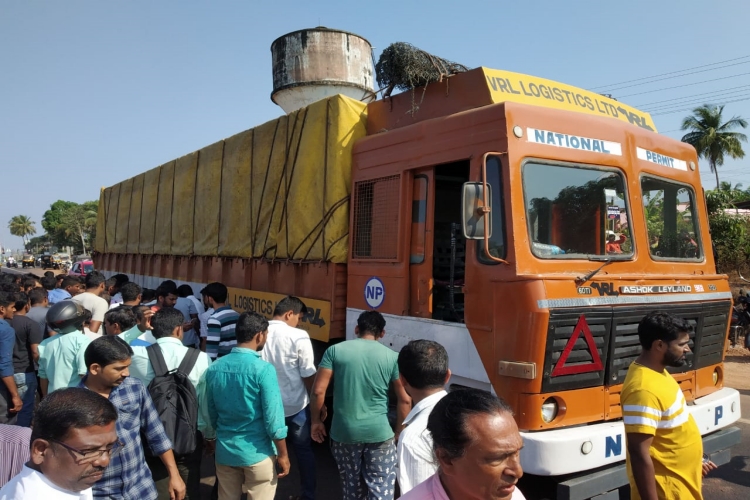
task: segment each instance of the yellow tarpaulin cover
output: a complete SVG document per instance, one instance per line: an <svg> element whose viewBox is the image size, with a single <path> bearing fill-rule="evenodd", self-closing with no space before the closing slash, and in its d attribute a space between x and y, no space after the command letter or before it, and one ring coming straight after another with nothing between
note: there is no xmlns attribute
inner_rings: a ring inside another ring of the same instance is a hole
<svg viewBox="0 0 750 500"><path fill-rule="evenodd" d="M337 95L209 146L104 190L100 195L96 250L103 253L125 253L269 258L343 263L347 260L352 147L355 141L365 135L366 104Z"/></svg>

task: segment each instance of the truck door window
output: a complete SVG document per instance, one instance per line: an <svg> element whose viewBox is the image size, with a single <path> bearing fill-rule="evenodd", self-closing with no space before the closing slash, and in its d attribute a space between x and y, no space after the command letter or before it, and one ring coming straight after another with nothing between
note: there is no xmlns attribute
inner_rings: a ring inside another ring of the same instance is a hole
<svg viewBox="0 0 750 500"><path fill-rule="evenodd" d="M425 256L426 228L427 197L428 187L428 178L424 175L416 175L413 180L412 220L411 239L411 245L410 264L419 264L424 262Z"/></svg>
<svg viewBox="0 0 750 500"><path fill-rule="evenodd" d="M499 258L505 258L506 252L504 241L504 224L502 178L502 168L499 156L489 156L486 161L486 169L487 183L490 187L490 205L492 212L491 222L492 221L491 235L489 239L489 253L493 256ZM484 246L481 241L477 245L477 252L478 260L485 264L497 264L497 262L490 259L485 255Z"/></svg>
<svg viewBox="0 0 750 500"><path fill-rule="evenodd" d="M678 260L702 260L703 256L694 203L695 199L694 192L690 187L661 179L644 176L641 180L642 197L647 229L649 237L649 253L654 260Z"/></svg>
<svg viewBox="0 0 750 500"><path fill-rule="evenodd" d="M535 256L546 259L578 259L595 257L608 258L632 258L633 246L624 178L620 172L612 169L582 167L571 165L558 165L529 162L523 166L523 185L528 228L532 251Z"/></svg>

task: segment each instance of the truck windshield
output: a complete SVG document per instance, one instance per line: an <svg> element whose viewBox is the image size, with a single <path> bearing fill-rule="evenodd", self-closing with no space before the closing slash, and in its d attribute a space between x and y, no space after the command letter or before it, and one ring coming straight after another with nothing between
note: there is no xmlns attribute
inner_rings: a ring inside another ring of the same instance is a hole
<svg viewBox="0 0 750 500"><path fill-rule="evenodd" d="M633 250L629 214L623 176L618 171L611 169L556 165L528 162L523 169L524 198L532 252L537 257L549 259L621 259L633 257Z"/></svg>
<svg viewBox="0 0 750 500"><path fill-rule="evenodd" d="M642 197L649 239L649 253L653 259L675 260L679 259L702 260L701 242L698 230L694 202L695 198L693 190L687 186L657 178L644 176L641 180Z"/></svg>

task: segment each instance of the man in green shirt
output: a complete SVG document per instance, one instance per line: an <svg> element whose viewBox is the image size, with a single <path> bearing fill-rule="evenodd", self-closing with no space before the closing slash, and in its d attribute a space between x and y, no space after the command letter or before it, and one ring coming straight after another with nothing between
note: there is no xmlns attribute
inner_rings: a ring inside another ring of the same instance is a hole
<svg viewBox="0 0 750 500"><path fill-rule="evenodd" d="M378 342L385 334L385 320L381 314L375 311L365 311L359 316L355 330L357 338L329 347L326 351L320 364L313 388L311 407L312 426L311 433L314 440L321 443L326 434L321 415L324 398L331 378L335 377L333 409L334 413L331 429L331 448L339 470L343 489L343 497L347 499L367 499L390 500L394 499L396 471L396 448L394 442L394 435L387 418L389 388L392 387L398 400L396 428L399 432L404 419L410 410L411 402L400 381L397 363L397 353Z"/></svg>
<svg viewBox="0 0 750 500"><path fill-rule="evenodd" d="M64 300L52 306L47 313L47 322L51 330L57 333L41 342L38 347L39 355L39 369L40 385L43 396L58 389L77 386L82 378L88 371L84 357L84 352L91 341L83 332L83 323L87 316L86 311L82 305L71 300Z"/></svg>

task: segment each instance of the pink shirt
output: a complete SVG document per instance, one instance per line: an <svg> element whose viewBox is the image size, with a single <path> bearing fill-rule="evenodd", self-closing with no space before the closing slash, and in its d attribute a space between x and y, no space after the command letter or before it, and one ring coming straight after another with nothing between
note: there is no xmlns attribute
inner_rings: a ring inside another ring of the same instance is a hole
<svg viewBox="0 0 750 500"><path fill-rule="evenodd" d="M450 500L439 478L439 474L436 473L401 497L400 500ZM513 500L525 500L525 498L517 487L513 492L511 498Z"/></svg>

